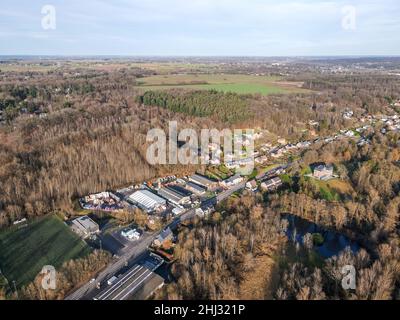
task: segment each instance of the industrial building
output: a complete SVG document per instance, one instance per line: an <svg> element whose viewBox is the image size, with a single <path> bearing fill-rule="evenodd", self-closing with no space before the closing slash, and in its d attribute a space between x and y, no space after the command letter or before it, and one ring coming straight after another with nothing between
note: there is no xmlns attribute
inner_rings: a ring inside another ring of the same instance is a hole
<svg viewBox="0 0 400 320"><path fill-rule="evenodd" d="M183 195L183 196L187 196L189 197L193 195L193 193L189 190L180 185L174 184L170 185L168 185L168 188L173 190Z"/></svg>
<svg viewBox="0 0 400 320"><path fill-rule="evenodd" d="M83 238L87 238L99 232L99 225L90 218L91 217L85 216L83 216L73 220L71 223L71 229L76 233Z"/></svg>
<svg viewBox="0 0 400 320"><path fill-rule="evenodd" d="M177 190L170 187L164 187L158 190L158 194L173 204L180 207L191 203L190 195L185 194L182 192L178 192Z"/></svg>
<svg viewBox="0 0 400 320"><path fill-rule="evenodd" d="M208 190L209 189L215 188L217 186L217 182L210 179L204 176L197 174L195 174L189 177L189 181L190 181L204 187Z"/></svg>
<svg viewBox="0 0 400 320"><path fill-rule="evenodd" d="M156 211L166 210L166 200L149 191L150 190L139 190L129 196L128 200L132 202L143 210L149 213Z"/></svg>
<svg viewBox="0 0 400 320"><path fill-rule="evenodd" d="M197 195L204 195L206 193L207 189L204 187L192 182L188 182L185 187L186 187L186 189Z"/></svg>

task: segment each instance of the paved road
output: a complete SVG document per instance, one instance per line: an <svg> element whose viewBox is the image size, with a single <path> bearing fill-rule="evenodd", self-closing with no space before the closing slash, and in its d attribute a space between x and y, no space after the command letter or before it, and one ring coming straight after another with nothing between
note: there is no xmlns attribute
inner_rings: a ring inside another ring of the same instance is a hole
<svg viewBox="0 0 400 320"><path fill-rule="evenodd" d="M139 265L135 265L134 267L125 274L114 284L96 296L95 300L126 300L139 289L143 286L144 283L156 275L152 271L143 266Z"/></svg>
<svg viewBox="0 0 400 320"><path fill-rule="evenodd" d="M92 290L96 289L97 283L101 283L106 280L110 278L127 264L131 260L140 256L144 253L154 240L159 233L142 241L136 246L130 249L127 253L120 257L115 262L110 265L98 275L95 281L87 283L65 298L65 300L79 300L87 294Z"/></svg>
<svg viewBox="0 0 400 320"><path fill-rule="evenodd" d="M217 195L217 201L218 203L226 199L234 193L242 189L244 189L247 181L245 181L241 183L221 193Z"/></svg>
<svg viewBox="0 0 400 320"><path fill-rule="evenodd" d="M160 231L138 243L138 245L129 249L127 252L98 275L95 281L87 283L66 297L65 300L80 300L91 291L96 289L97 283L101 283L110 278L126 265L131 260L143 255L143 254L162 231ZM221 193L215 198L207 200L201 205L208 205L216 202L220 202L224 200L234 193L244 188L245 188L246 181L245 181ZM195 216L195 209L190 209L178 217L177 217L169 224L165 228L175 229L182 221L189 220Z"/></svg>

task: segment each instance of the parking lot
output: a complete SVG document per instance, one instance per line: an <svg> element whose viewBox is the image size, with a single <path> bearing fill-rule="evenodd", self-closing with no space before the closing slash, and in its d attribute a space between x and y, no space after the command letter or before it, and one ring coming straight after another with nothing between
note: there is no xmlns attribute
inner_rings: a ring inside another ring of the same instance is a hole
<svg viewBox="0 0 400 320"><path fill-rule="evenodd" d="M121 231L127 228L119 228L116 230L111 232L103 233L99 236L102 242L102 247L110 252L115 255L121 255L128 250L147 238L151 235L149 232L145 232L141 230L141 235L139 239L129 239L123 236L121 233Z"/></svg>

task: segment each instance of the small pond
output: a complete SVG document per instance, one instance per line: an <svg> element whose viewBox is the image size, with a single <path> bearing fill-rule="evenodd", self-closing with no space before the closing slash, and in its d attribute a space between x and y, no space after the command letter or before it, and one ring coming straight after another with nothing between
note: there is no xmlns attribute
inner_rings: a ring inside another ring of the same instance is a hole
<svg viewBox="0 0 400 320"><path fill-rule="evenodd" d="M357 252L360 248L358 244L345 236L337 232L327 230L321 227L314 223L308 221L296 216L288 214L284 214L281 218L288 220L289 223L286 234L288 238L293 240L295 235L295 242L302 244L304 235L308 233L313 234L321 234L324 240L322 245L313 247L323 258L329 258L333 256L337 255L347 247L350 247L353 252Z"/></svg>

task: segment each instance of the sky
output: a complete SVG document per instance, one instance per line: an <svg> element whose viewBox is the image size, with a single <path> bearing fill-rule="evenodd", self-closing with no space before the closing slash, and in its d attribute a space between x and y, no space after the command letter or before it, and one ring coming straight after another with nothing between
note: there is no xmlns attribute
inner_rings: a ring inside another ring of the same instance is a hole
<svg viewBox="0 0 400 320"><path fill-rule="evenodd" d="M400 55L400 0L342 0L334 1L308 0L116 0L2 0L0 7L0 55L92 55L157 56L325 56L348 55Z"/></svg>

